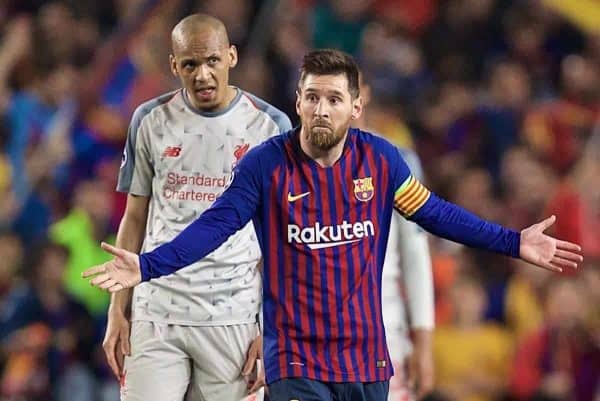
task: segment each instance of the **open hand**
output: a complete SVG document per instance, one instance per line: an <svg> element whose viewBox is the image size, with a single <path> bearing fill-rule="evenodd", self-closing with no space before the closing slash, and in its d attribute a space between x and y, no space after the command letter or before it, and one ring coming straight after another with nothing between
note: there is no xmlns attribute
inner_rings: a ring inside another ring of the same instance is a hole
<svg viewBox="0 0 600 401"><path fill-rule="evenodd" d="M562 272L563 268L571 268L576 269L583 260L583 256L579 254L582 248L578 245L570 242L559 240L543 233L548 228L557 220L554 215L521 231L520 254L520 258L534 265L556 272Z"/></svg>
<svg viewBox="0 0 600 401"><path fill-rule="evenodd" d="M107 361L117 380L121 379L124 373L124 358L131 355L130 346L130 333L131 325L130 320L121 313L118 313L109 311L107 326L104 339L102 345Z"/></svg>
<svg viewBox="0 0 600 401"><path fill-rule="evenodd" d="M113 260L88 269L82 273L82 278L88 278L93 277L89 284L111 292L116 292L126 288L133 287L141 282L141 273L138 254L111 245L103 242L101 248L115 256Z"/></svg>

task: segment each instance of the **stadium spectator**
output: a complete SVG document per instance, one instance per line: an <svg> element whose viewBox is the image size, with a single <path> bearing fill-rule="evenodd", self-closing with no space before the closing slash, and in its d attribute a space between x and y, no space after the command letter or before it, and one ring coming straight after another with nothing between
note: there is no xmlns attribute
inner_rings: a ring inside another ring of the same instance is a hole
<svg viewBox="0 0 600 401"><path fill-rule="evenodd" d="M519 400L560 400L595 401L600 378L600 347L586 323L590 307L598 306L584 302L587 289L579 279L552 281L546 290L545 299L545 315L543 327L523 339L518 346L515 360L511 370L511 392Z"/></svg>
<svg viewBox="0 0 600 401"><path fill-rule="evenodd" d="M92 401L94 397L94 380L90 369L84 364L91 359L93 348L94 327L90 316L82 305L77 302L66 293L63 286L63 275L69 251L62 246L46 243L39 245L35 254L30 260L27 280L13 287L1 311L0 324L0 342L7 361L2 377L2 395L13 398L24 397L42 400L51 398L60 401Z"/></svg>
<svg viewBox="0 0 600 401"><path fill-rule="evenodd" d="M457 279L451 290L451 296L454 316L449 324L437 326L434 336L434 362L436 378L436 388L442 398L451 401L489 401L497 399L506 387L512 356L512 340L508 331L497 324L483 321L486 308L486 295L480 279L474 277L464 271Z"/></svg>

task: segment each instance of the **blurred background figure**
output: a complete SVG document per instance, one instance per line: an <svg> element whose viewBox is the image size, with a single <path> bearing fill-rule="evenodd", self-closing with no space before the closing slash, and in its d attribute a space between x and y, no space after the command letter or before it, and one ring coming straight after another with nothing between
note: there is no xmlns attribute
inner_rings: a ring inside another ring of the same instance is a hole
<svg viewBox="0 0 600 401"><path fill-rule="evenodd" d="M111 258L96 245L103 240L114 244L115 236L111 232L110 221L112 204L111 203L111 195L113 190L98 179L82 182L76 187L72 207L68 214L50 227L50 235L53 241L66 247L70 251L64 275L64 283L68 292L87 308L89 313L99 319L104 319L105 311L109 301L109 295L82 282L81 274L90 263L103 263Z"/></svg>
<svg viewBox="0 0 600 401"><path fill-rule="evenodd" d="M558 216L554 234L582 245L587 264L577 272L569 271L560 276L531 271L515 261L474 252L440 240L431 240L436 316L441 335L487 332L485 328L510 339L505 362L486 373L486 392L469 394L491 400L518 400L597 401L600 336L599 264L600 260L600 144L600 3L592 0L254 0L242 1L154 0L11 0L0 2L0 288L0 308L4 311L18 300L37 298L36 268L29 257L44 247L65 246L68 252L45 250L56 279L53 297L78 304L93 330L74 333L75 344L90 342L88 353L68 352L78 361L65 370L52 368L58 335L67 323L32 321L17 330L30 330L32 343L11 350L8 336L0 345L0 375L5 398L24 399L60 400L62 384L79 377L83 393L93 385L95 401L118 400L118 384L111 378L100 349L108 297L77 280L80 269L108 258L97 248L98 241L113 238L124 210L125 198L114 191L129 119L136 105L178 86L167 69L169 34L175 22L191 12L206 12L224 20L243 61L232 72L231 83L244 87L281 109L297 122L294 105L298 68L305 51L317 46L338 47L356 56L371 87L367 124L402 146L417 152L431 188L445 197L511 227L521 227L554 213ZM456 321L458 285L482 311L473 314L472 331ZM570 329L559 325L550 294L569 302ZM482 384L443 373L435 385L441 395L451 382L470 389ZM490 361L499 358L499 348L479 348L478 357ZM519 367L539 378L524 384L515 378ZM10 331L2 319L1 333ZM25 366L48 366L33 370ZM528 364L515 363L525 357Z"/></svg>
<svg viewBox="0 0 600 401"><path fill-rule="evenodd" d="M510 390L518 400L592 400L597 394L597 389L600 382L600 351L597 346L597 341L587 319L591 318L590 307L599 306L587 304L584 299L591 296L581 279L554 281L546 288L545 300L545 317L542 327L525 337L518 345L515 360L512 369Z"/></svg>
<svg viewBox="0 0 600 401"><path fill-rule="evenodd" d="M555 228L555 234L559 234L566 239L577 239L586 248L586 254L595 259L600 258L600 187L597 183L600 176L600 123L597 123L595 133L585 143L580 157L575 161L572 169L562 180L549 200L546 209L548 213L554 213L562 219L561 223Z"/></svg>
<svg viewBox="0 0 600 401"><path fill-rule="evenodd" d="M486 298L484 289L477 279L464 271L456 280L450 291L453 310L453 319L447 324L438 326L435 331L434 340L434 361L437 393L436 397L442 400L455 401L488 401L501 397L506 386L512 353L512 342L508 331L497 324L485 322Z"/></svg>
<svg viewBox="0 0 600 401"><path fill-rule="evenodd" d="M68 256L68 250L61 246L48 243L38 244L35 254L29 257L28 269L25 273L28 278L13 287L2 307L0 318L0 341L6 351L6 364L3 371L0 392L9 399L26 399L94 400L94 382L91 370L85 363L90 360L93 349L94 330L90 315L86 312L85 308L66 293L63 283L63 276Z"/></svg>

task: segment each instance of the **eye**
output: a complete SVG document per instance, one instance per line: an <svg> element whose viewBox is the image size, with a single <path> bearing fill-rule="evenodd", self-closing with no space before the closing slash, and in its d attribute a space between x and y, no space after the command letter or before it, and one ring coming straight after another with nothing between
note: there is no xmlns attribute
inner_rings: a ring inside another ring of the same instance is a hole
<svg viewBox="0 0 600 401"><path fill-rule="evenodd" d="M213 56L208 58L208 64L211 65L215 65L221 60L217 57Z"/></svg>
<svg viewBox="0 0 600 401"><path fill-rule="evenodd" d="M184 61L183 64L183 68L186 70L190 71L196 68L196 63L192 61Z"/></svg>
<svg viewBox="0 0 600 401"><path fill-rule="evenodd" d="M338 97L334 97L330 99L330 103L333 105L337 105L337 104L341 103L341 99Z"/></svg>
<svg viewBox="0 0 600 401"><path fill-rule="evenodd" d="M317 102L318 100L317 96L313 94L307 94L306 99L310 102Z"/></svg>

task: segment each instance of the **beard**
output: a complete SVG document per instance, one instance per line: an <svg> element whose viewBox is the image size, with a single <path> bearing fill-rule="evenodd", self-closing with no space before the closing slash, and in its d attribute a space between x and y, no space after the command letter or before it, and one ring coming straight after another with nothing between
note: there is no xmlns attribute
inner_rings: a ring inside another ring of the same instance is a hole
<svg viewBox="0 0 600 401"><path fill-rule="evenodd" d="M344 137L348 127L344 129L335 130L331 124L321 121L316 121L307 126L307 140L314 146L325 151L329 150L339 144Z"/></svg>

